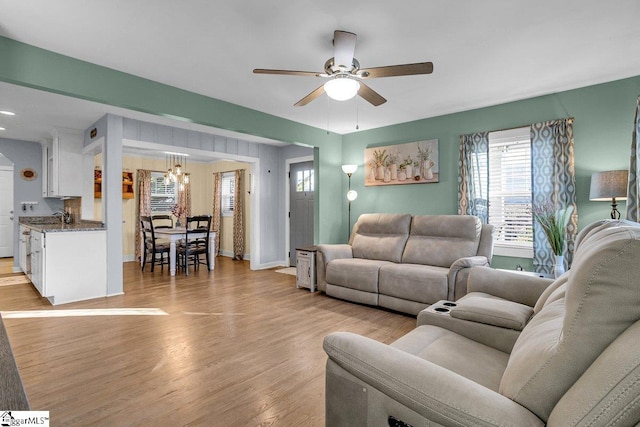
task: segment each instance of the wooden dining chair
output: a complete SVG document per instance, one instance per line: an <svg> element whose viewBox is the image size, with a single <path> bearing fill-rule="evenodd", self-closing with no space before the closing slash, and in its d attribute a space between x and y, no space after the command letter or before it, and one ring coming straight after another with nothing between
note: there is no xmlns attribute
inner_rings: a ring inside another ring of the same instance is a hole
<svg viewBox="0 0 640 427"><path fill-rule="evenodd" d="M143 255L142 270L144 270L148 257L150 257L151 265L151 272L153 272L156 262L158 261L162 269L165 264L169 265L169 256L170 246L168 243L160 242L155 236L153 220L150 216L140 216L141 228L143 236L144 248ZM165 259L165 254L167 255Z"/></svg>
<svg viewBox="0 0 640 427"><path fill-rule="evenodd" d="M150 216L153 222L154 229L170 229L174 228L174 222L172 216L167 214L158 214Z"/></svg>
<svg viewBox="0 0 640 427"><path fill-rule="evenodd" d="M210 268L210 255L209 248L210 228L212 219L211 215L200 215L186 218L186 237L184 243L178 247L178 254L181 266L185 269L185 273L189 275L189 265L193 265L195 271L199 266L202 262L201 256L205 256L206 263L208 271ZM193 234L201 234L204 230L206 233L205 237L197 237Z"/></svg>

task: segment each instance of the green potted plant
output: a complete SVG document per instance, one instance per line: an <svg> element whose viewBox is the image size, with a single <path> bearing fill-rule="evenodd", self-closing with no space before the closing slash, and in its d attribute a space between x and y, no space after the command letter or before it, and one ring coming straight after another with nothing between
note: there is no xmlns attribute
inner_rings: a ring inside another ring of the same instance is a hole
<svg viewBox="0 0 640 427"><path fill-rule="evenodd" d="M552 251L555 256L555 263L554 274L556 278L565 271L564 264L564 258L563 254L566 238L567 230L567 226L574 208L571 205L561 209L556 209L549 203L533 208L533 214L534 218L541 226L546 236Z"/></svg>

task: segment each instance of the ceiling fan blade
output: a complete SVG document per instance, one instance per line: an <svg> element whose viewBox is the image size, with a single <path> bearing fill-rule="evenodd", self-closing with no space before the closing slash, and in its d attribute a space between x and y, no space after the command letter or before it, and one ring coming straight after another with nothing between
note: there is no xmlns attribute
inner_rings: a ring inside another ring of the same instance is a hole
<svg viewBox="0 0 640 427"><path fill-rule="evenodd" d="M370 68L360 70L357 74L359 78L378 78L383 77L404 76L408 75L431 74L433 71L433 62L424 62L420 63L387 66Z"/></svg>
<svg viewBox="0 0 640 427"><path fill-rule="evenodd" d="M359 95L374 106L378 106L388 101L368 86L361 82L360 83L360 87L358 91L358 95Z"/></svg>
<svg viewBox="0 0 640 427"><path fill-rule="evenodd" d="M296 106L304 106L306 105L318 97L325 93L324 86L325 85L322 85L310 93L295 104L293 105Z"/></svg>
<svg viewBox="0 0 640 427"><path fill-rule="evenodd" d="M259 74L284 75L310 76L315 77L319 77L321 73L316 72L300 71L286 70L264 69L254 69L252 73Z"/></svg>
<svg viewBox="0 0 640 427"><path fill-rule="evenodd" d="M344 31L336 30L334 33L334 41L333 39L334 47L334 71L337 71L338 68L342 68L347 70L351 70L355 51L356 38L357 38L356 34Z"/></svg>

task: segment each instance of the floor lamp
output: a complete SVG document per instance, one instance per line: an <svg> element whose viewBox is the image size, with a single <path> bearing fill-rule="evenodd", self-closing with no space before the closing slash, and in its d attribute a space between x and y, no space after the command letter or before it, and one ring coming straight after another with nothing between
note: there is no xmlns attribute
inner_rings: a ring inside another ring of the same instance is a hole
<svg viewBox="0 0 640 427"><path fill-rule="evenodd" d="M351 190L351 175L357 171L357 165L342 165L342 169L344 173L348 175L348 190L347 194L348 206L348 237L350 236L351 228L351 202L357 199L357 193L355 190Z"/></svg>
<svg viewBox="0 0 640 427"><path fill-rule="evenodd" d="M620 219L620 213L617 209L617 204L616 199L623 200L627 199L628 170L614 170L610 171L600 172L592 174L590 189L590 201L607 201L611 200L612 209L610 215L612 219Z"/></svg>

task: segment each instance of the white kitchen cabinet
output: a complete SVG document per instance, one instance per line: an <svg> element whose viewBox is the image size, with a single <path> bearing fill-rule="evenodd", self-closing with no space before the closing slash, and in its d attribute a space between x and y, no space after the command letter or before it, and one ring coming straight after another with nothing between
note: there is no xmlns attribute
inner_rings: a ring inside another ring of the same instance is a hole
<svg viewBox="0 0 640 427"><path fill-rule="evenodd" d="M44 141L43 144L43 196L48 197L80 197L82 193L81 167L83 163L82 151L83 145L83 136L81 132L68 130L55 130L53 133L53 139Z"/></svg>
<svg viewBox="0 0 640 427"><path fill-rule="evenodd" d="M41 232L31 230L31 281L43 297L47 297L53 305L61 304L106 296L107 289L106 276L106 230L90 231Z"/></svg>
<svg viewBox="0 0 640 427"><path fill-rule="evenodd" d="M44 250L44 234L41 232L32 230L30 234L30 270L29 278L33 284L42 296L47 296L46 293L44 277L45 262L46 262Z"/></svg>
<svg viewBox="0 0 640 427"><path fill-rule="evenodd" d="M30 230L26 227L21 225L19 228L19 252L18 250L19 256L19 266L23 273L27 274L27 250L29 245L28 242Z"/></svg>

